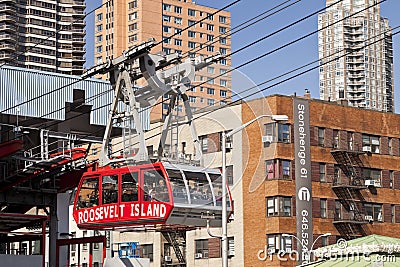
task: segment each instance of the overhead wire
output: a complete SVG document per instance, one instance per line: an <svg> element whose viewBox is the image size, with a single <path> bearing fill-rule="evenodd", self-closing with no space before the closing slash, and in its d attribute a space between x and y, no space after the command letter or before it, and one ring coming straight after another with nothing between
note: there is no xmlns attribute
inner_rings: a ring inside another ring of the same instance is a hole
<svg viewBox="0 0 400 267"><path fill-rule="evenodd" d="M219 41L218 38L224 37L228 37L256 24L282 11L302 1L303 0L297 0L283 7L280 7L294 0L287 0L257 15L251 18L240 24L233 27L226 32L222 33L215 37L216 41L208 41L200 46L199 47L195 47L182 54L183 59L184 58L191 53L196 53L204 49L209 45L215 44L215 43ZM252 21L255 20L257 21Z"/></svg>
<svg viewBox="0 0 400 267"><path fill-rule="evenodd" d="M275 87L281 84L305 74L322 66L324 66L338 59L343 58L355 52L351 51L340 56L335 57L329 60L314 67L308 69L302 72L271 85L250 94L244 97L240 97L240 98L232 102L220 107L216 109L209 110L209 111L199 115L200 116L193 117L192 121L208 115L219 110L238 103L250 97ZM283 77L313 64L320 62L323 60L328 59L332 57L336 54L339 54L346 51L346 49L342 49L321 59L316 60L308 63L300 67L294 69L278 76L274 78L268 80L246 89L236 94L238 95L251 90L265 84ZM385 37L383 37L354 50L359 51L385 39ZM391 30L389 30L383 33L380 33L368 39L374 39L379 36L396 29L400 28L400 26L396 26ZM146 138L147 141L152 138L156 137L161 134L157 133L153 135ZM205 111L209 109L209 107L205 107L197 111L196 113L200 113L203 109ZM121 152L121 149L112 153L112 155ZM394 33L393 32L392 36L396 35L400 33L400 31L398 31ZM154 130L161 127L157 127L152 130ZM331 27L334 24L330 24Z"/></svg>
<svg viewBox="0 0 400 267"><path fill-rule="evenodd" d="M287 0L282 3L277 5L272 8L267 10L262 13L257 15L250 19L242 23L235 27L237 27L242 26L267 13L280 7L286 3L291 1L293 0ZM269 17L274 14L278 12L280 12L296 3L297 3L302 0L298 0L293 3L288 4L290 5L285 6L277 11L261 18L249 25L248 25L241 29L237 31L231 33L230 35L232 35L242 30L243 29L253 25L258 22L264 19ZM42 118L65 109L65 106L58 109L43 115L39 118ZM97 98L113 90L111 89L109 90L104 92L97 96L93 96L93 98ZM96 110L100 108L106 107L108 105L104 105L95 109ZM69 119L72 119L80 115L76 115ZM24 121L24 125L25 124L29 123L26 121ZM80 80L75 81L79 83ZM36 118L35 118L31 120L38 119ZM45 128L49 127L51 126L45 126L47 127ZM36 97L39 98L40 96ZM143 111L144 110L140 111L143 112ZM53 126L53 124L50 125ZM70 85L65 85L68 86Z"/></svg>
<svg viewBox="0 0 400 267"><path fill-rule="evenodd" d="M335 5L344 0L340 0L336 2L335 2L328 6L314 12L282 28L268 35L270 37L288 28L293 26L298 23L319 13L322 11ZM257 59L250 60L246 62L235 68L229 70L225 73L212 78L211 80L224 75L234 70L235 69L240 68L266 56L265 54ZM165 100L162 101L156 104L151 107L142 109L140 113L145 111L156 106L165 102ZM262 39L264 40L267 38L264 36L251 44L247 45L246 44L246 48L251 47L249 46L256 44L258 40ZM192 87L193 88L198 87L208 82L208 80L204 82ZM78 114L68 119L72 119L80 115ZM107 106L108 105L104 105L100 107L97 108L102 108ZM303 36L303 38L301 39L303 39L309 36ZM239 50L241 51L244 49L240 48ZM49 125L53 126L53 123ZM274 52L278 51L277 49L276 51L272 51ZM284 47L282 46L281 50ZM45 127L49 127L51 126L47 126ZM387 0L382 0L385 1Z"/></svg>
<svg viewBox="0 0 400 267"><path fill-rule="evenodd" d="M85 80L86 78L85 79L81 78L81 79L53 90L41 95L28 100L24 101L1 111L0 112L1 113L5 112L25 104L40 98L46 95L48 95L63 89L66 87L70 86ZM207 18L216 14L236 4L243 0L237 0L227 5L222 8L218 9L214 12L207 16L201 20L193 24L186 27L179 32L183 32L193 27L199 23ZM161 41L153 45L152 47L154 47L160 44L162 44L163 40L161 40ZM111 0L109 0L103 4L99 7L95 9L96 10L110 1ZM171 38L177 34L175 34L167 38Z"/></svg>

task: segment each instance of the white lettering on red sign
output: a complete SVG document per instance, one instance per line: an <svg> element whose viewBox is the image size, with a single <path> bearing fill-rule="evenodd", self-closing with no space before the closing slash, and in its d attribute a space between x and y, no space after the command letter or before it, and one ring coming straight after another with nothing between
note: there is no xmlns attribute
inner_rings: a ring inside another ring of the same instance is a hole
<svg viewBox="0 0 400 267"><path fill-rule="evenodd" d="M129 209L124 213L125 208L125 204L117 205L111 205L95 207L88 209L83 209L78 211L78 224L92 222L96 222L104 220L127 219L131 218L140 217L150 218L155 217L164 218L167 212L167 208L165 204L159 203L133 203L126 207Z"/></svg>

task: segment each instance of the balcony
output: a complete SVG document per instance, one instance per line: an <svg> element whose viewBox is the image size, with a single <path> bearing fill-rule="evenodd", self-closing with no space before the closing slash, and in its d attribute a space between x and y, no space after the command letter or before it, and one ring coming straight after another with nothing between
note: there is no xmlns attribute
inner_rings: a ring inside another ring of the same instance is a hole
<svg viewBox="0 0 400 267"><path fill-rule="evenodd" d="M17 17L13 15L3 14L1 15L0 16L0 21L8 21L15 22L17 21Z"/></svg>
<svg viewBox="0 0 400 267"><path fill-rule="evenodd" d="M15 50L15 45L11 44L0 44L0 50Z"/></svg>
<svg viewBox="0 0 400 267"><path fill-rule="evenodd" d="M0 12L6 12L13 13L13 15L16 11L16 10L15 6L7 5L8 4L4 5L4 4L0 6ZM0 1L1 3L1 0Z"/></svg>
<svg viewBox="0 0 400 267"><path fill-rule="evenodd" d="M9 41L16 42L17 40L17 36L14 34L0 34L0 40L5 41Z"/></svg>

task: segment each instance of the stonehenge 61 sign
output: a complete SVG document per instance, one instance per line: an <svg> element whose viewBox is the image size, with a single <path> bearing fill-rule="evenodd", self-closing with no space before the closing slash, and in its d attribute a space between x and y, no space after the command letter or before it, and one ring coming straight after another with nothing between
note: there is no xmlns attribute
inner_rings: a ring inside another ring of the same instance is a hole
<svg viewBox="0 0 400 267"><path fill-rule="evenodd" d="M296 223L298 243L297 247L299 252L299 265L310 261L310 252L313 241L312 208L312 190L311 169L310 138L309 103L307 99L294 98L293 102L294 120L294 127L295 171L296 195Z"/></svg>

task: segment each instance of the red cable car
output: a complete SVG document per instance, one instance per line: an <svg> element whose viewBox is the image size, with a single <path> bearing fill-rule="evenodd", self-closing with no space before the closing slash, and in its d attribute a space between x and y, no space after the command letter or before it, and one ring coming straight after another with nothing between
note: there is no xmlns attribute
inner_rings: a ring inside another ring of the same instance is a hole
<svg viewBox="0 0 400 267"><path fill-rule="evenodd" d="M94 229L126 229L130 227L139 227L145 225L176 225L200 227L206 227L208 220L211 227L221 226L222 216L222 187L220 170L214 169L158 162L157 163L88 172L84 174L79 184L75 198L73 216L79 228ZM232 211L232 201L229 189L227 190L229 196L228 211L228 217Z"/></svg>

